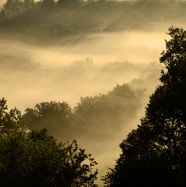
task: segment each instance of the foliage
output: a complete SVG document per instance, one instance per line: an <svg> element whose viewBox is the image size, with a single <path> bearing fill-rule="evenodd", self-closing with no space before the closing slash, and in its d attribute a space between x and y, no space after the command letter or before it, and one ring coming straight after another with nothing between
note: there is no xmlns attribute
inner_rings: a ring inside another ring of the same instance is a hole
<svg viewBox="0 0 186 187"><path fill-rule="evenodd" d="M69 136L67 135L70 134L70 131L73 127L75 119L75 117L69 104L65 102L61 102L51 101L49 102L44 102L36 104L34 108L28 108L26 109L24 114L23 115L23 119L26 123L28 127L28 128L33 129L41 130L42 128L46 128L48 129L50 134L59 134L63 137Z"/></svg>
<svg viewBox="0 0 186 187"><path fill-rule="evenodd" d="M89 97L81 98L80 101L75 108L75 112L78 121L75 126L81 135L81 133L86 134L86 132L90 138L90 134L95 137L103 138L103 131L105 137L109 137L113 135L113 131L120 130L123 124L125 124L132 116L136 115L137 110L141 107L141 102L143 95L144 90L140 89L134 91L127 83L122 85L118 85L111 91L107 94L103 94L97 95L93 97Z"/></svg>
<svg viewBox="0 0 186 187"><path fill-rule="evenodd" d="M66 9L77 8L75 7L81 6L79 5L83 3L83 0L58 0L56 6L59 7Z"/></svg>
<svg viewBox="0 0 186 187"><path fill-rule="evenodd" d="M97 164L90 154L85 154L85 150L78 147L76 140L74 142L65 144L61 143L57 143L55 139L51 136L46 135L47 131L45 128L40 131L32 131L25 135L20 132L14 131L5 137L1 136L0 139L0 186L5 187L11 186L13 187L18 186L22 187L24 186L29 187L34 186L38 187L41 186L45 187L49 186L53 187L57 186L61 187L90 186L96 186L93 181L96 179L97 171L92 172L92 168Z"/></svg>
<svg viewBox="0 0 186 187"><path fill-rule="evenodd" d="M185 96L186 86L186 32L181 28L176 28L172 26L169 29L170 40L166 42L166 51L163 51L160 59L160 63L164 63L166 66L166 70L162 70L160 79L161 83L150 97L150 101L146 108L145 117L141 118L141 123L136 130L132 131L124 141L120 145L122 153L116 164L115 168L108 173L104 179L107 186L127 186L128 179L132 176L126 177L129 175L128 170L128 166L131 171L130 175L134 175L132 172L136 171L138 176L148 165L147 170L143 176L142 180L150 179L152 183L156 179L158 184L162 184L161 181L165 182L164 186L169 186L178 182L179 186L185 186L186 167L185 162L186 164L186 130L185 126L186 122L186 98ZM157 172L154 177L149 178L147 174L151 171L151 164L148 163L153 163L153 171L156 165L159 167L158 172L164 171L164 175L158 180L160 176ZM138 167L142 167L142 171L137 171ZM137 163L136 168L134 167L134 163ZM116 177L121 175L121 179ZM168 176L168 178L164 176Z"/></svg>
<svg viewBox="0 0 186 187"><path fill-rule="evenodd" d="M10 131L15 130L22 130L26 128L26 127L21 119L21 113L17 108L11 109L8 113L8 107L6 103L8 101L4 99L6 98L2 98L1 100L0 98L0 135L4 135L9 133Z"/></svg>
<svg viewBox="0 0 186 187"><path fill-rule="evenodd" d="M152 22L161 22L166 23L185 19L185 11L186 1L173 1L169 2L164 0L160 1L153 0L149 1L120 1L92 0L88 1L78 0L60 0L56 1L52 0L33 1L33 0L8 0L2 7L0 11L0 30L1 34L9 35L9 37L16 39L22 39L30 42L34 39L37 41L44 42L47 38L51 42L59 42L59 39L70 35L74 35L83 37L85 34L100 31L106 32L115 31L122 31L128 29L143 28L152 27Z"/></svg>
<svg viewBox="0 0 186 187"><path fill-rule="evenodd" d="M57 39L69 36L75 36L79 34L85 34L93 32L91 33L95 33L98 31L94 30L86 29L82 27L78 26L72 26L68 24L66 24L59 22L55 22L57 23L47 24L39 24L38 26L28 27L30 28L26 30L24 34L24 38L27 40L29 39L28 36L32 38L39 39L39 40L44 42L46 40L54 39L56 42L56 38Z"/></svg>
<svg viewBox="0 0 186 187"><path fill-rule="evenodd" d="M30 9L34 9L35 5L33 0L23 0L25 1L17 0L7 0L7 1L3 6L2 10L1 11L1 19L4 20L10 20L14 18L15 16L23 14L24 12L29 10Z"/></svg>
<svg viewBox="0 0 186 187"><path fill-rule="evenodd" d="M130 120L131 116L135 115L140 107L142 102L144 90L142 89L133 90L129 85L125 84L121 85L118 85L111 91L106 94L101 94L90 97L80 98L80 102L76 105L72 111L71 107L67 103L63 102L58 102L52 101L48 102L44 102L36 104L34 108L27 108L24 113L22 118L30 129L41 129L45 127L49 130L49 133L58 137L60 136L61 139L66 141L72 139L82 138L86 139L87 137L95 139L94 137L101 138L101 139L112 136L114 131L118 130L125 124ZM74 61L68 71L69 74L77 66L83 69L90 68L94 68L91 59L87 59L84 61Z"/></svg>

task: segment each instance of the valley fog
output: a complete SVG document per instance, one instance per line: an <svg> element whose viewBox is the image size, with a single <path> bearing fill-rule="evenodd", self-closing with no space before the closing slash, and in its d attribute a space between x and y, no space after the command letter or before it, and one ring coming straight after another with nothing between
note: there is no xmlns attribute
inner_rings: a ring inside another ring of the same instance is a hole
<svg viewBox="0 0 186 187"><path fill-rule="evenodd" d="M165 33L153 32L149 33L141 32L127 32L111 34L105 34L89 37L86 41L70 46L61 47L63 46L43 47L33 46L22 43L6 41L2 42L0 46L1 64L1 94L6 97L9 102L9 107L16 107L24 112L26 107L32 107L38 102L54 100L59 101L67 101L69 104L74 106L79 101L80 97L89 96L93 96L100 93L106 93L112 89L117 84L129 83L133 78L141 78L145 75L141 73L149 66L151 62L159 60L160 54L164 48L165 44L164 39L167 37ZM134 67L128 71L115 73L114 77L110 77L114 70L110 69L104 70L104 66L114 63L123 63L127 61Z"/></svg>
<svg viewBox="0 0 186 187"><path fill-rule="evenodd" d="M119 145L127 136L132 129L136 129L145 113L145 108L149 102L149 97L160 83L159 78L164 65L159 62L162 52L165 48L165 39L169 40L170 36L166 34L171 26L185 28L186 6L186 1L148 0L123 1L97 0L43 0L39 1L25 0L8 0L7 2L0 0L0 76L1 98L4 97L7 101L8 109L16 108L21 111L23 120L28 128L40 130L46 127L49 135L53 135L59 142L72 142L73 138L77 141L79 148L85 149L85 153L90 153L97 162L98 178L95 182L100 187L104 186L100 178L110 171L106 168L113 168L121 153Z"/></svg>
<svg viewBox="0 0 186 187"><path fill-rule="evenodd" d="M112 138L104 138L103 140L93 136L87 139L79 137L77 139L79 146L85 149L87 153L91 153L98 163L99 175L99 180L96 182L101 186L100 177L106 174L106 167L112 167L120 152L119 144L132 129L136 128L140 118L144 115L144 108L148 101L149 94L151 94L159 83L158 80L162 67L158 62L160 55L165 45L164 39L167 38L165 32L143 32L131 31L118 33L100 34L89 36L82 42L64 46L57 45L53 46L36 46L18 42L13 42L4 40L0 45L0 56L1 60L0 67L0 76L1 96L7 99L9 109L16 107L24 113L25 108L33 108L36 103L55 101L65 101L73 107L80 101L80 97L93 96L101 94L106 94L110 91L117 85L121 85L127 83L134 89L141 88L145 88L146 90L140 106L134 115L124 119L121 130L112 132ZM64 138L59 135L55 135L59 141L64 141ZM106 133L113 130L107 128ZM103 133L101 137L106 136Z"/></svg>

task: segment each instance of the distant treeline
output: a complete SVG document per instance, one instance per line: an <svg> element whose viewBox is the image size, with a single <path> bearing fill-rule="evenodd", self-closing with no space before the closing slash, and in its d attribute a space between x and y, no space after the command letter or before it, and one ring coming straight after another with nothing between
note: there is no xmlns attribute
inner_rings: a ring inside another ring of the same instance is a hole
<svg viewBox="0 0 186 187"><path fill-rule="evenodd" d="M73 132L85 137L85 140L90 142L91 138L95 141L99 141L106 147L109 139L112 140L114 131L118 132L124 124L120 119L131 119L135 117L135 113L140 105L143 94L143 89L134 90L128 85L118 85L111 91L104 95L82 98L73 111L67 102L44 102L36 104L34 108L27 108L25 114L21 115L20 111L16 108L8 110L5 98L0 99L0 186L5 187L30 187L34 186L53 187L74 187L81 186L98 187L94 183L97 178L98 171L92 169L97 163L91 156L91 154L85 154L85 150L78 147L76 140L66 144L60 143L52 136L47 135L47 130L44 128L39 131L34 129L38 129L44 126L48 128L50 133L55 133L50 130L59 131L61 137L68 136L69 140L72 137L78 139ZM186 78L186 31L181 28L173 27L169 28L170 41L166 41L166 50L161 53L160 59L160 63L165 65L166 69L161 71L161 75L159 79L161 83L149 97L149 101L145 109L145 115L141 119L136 129L133 129L120 144L121 153L115 164L114 168L109 170L107 174L101 179L104 181L104 187L121 187L126 186L130 187L139 186L160 186L169 187L171 186L186 187ZM102 141L105 134L108 136L107 141ZM89 148L93 150L93 144L89 144ZM58 130L62 128L61 132Z"/></svg>
<svg viewBox="0 0 186 187"><path fill-rule="evenodd" d="M91 156L91 154L85 154L85 150L78 147L77 143L74 139L80 140L84 142L88 142L96 148L95 143L99 141L110 141L115 137L115 133L119 131L133 119L141 106L143 97L144 89L133 90L128 84L116 85L113 90L105 94L101 94L90 97L82 97L77 105L73 108L66 102L58 102L54 101L37 103L33 108L27 108L22 116L17 108L8 110L5 98L0 99L0 183L2 187L15 186L27 187L36 186L53 186L69 187L83 186L98 187L94 182L97 178L98 171L92 168L98 163ZM64 143L58 143L56 137ZM64 144L67 140L73 143Z"/></svg>
<svg viewBox="0 0 186 187"><path fill-rule="evenodd" d="M100 0L96 1L92 0L85 1L81 0L42 0L38 2L34 2L34 0L8 0L1 9L0 14L0 32L10 33L10 36L17 38L27 39L31 37L42 40L50 39L54 40L68 36L77 35L101 31L107 32L114 31L122 31L128 29L151 28L155 25L154 23L164 22L171 23L175 20L184 21L186 14L185 10L186 6L186 1L177 1L151 0L129 1L114 1Z"/></svg>
<svg viewBox="0 0 186 187"><path fill-rule="evenodd" d="M50 134L60 138L64 141L76 139L92 139L92 141L103 140L107 139L110 137L115 136L114 132L121 130L124 126L128 124L132 117L134 117L141 106L143 97L144 89L133 90L129 85L123 84L125 85L118 85L111 91L107 94L103 94L97 95L93 97L87 97L81 98L79 103L73 108L66 102L55 102L57 101L44 102L36 104L34 108L27 108L23 114L22 119L29 129L33 129L40 130L45 127L48 129Z"/></svg>
<svg viewBox="0 0 186 187"><path fill-rule="evenodd" d="M68 66L61 69L59 74L51 84L56 84L63 89L57 91L62 94L70 87L74 90L79 89L86 90L88 85L90 89L98 87L98 83L103 86L109 83L115 85L114 88L106 93L101 93L96 95L81 97L78 103L74 107L70 106L68 102L64 101L60 102L54 101L45 101L38 103L37 102L33 108L27 108L21 118L29 129L41 130L43 128L48 128L49 134L54 135L64 141L75 139L79 140L80 139L84 140L89 139L93 141L97 141L97 139L103 140L107 140L114 136L118 132L129 125L133 119L137 118L137 113L141 108L144 103L144 101L149 93L145 88L153 84L158 78L161 70L165 66L160 66L157 62L153 62L148 66L142 70L143 78L133 79L127 84L116 84L115 82L120 79L125 75L127 76L131 74L137 73L136 69L139 68L128 62L111 62L107 64L100 69L95 65L91 59L87 58L82 61L75 60ZM4 70L7 65L14 67L14 71L17 71L21 69L25 61L21 64L16 63L16 68L14 63L18 61L15 57L13 63L6 61L0 65L0 69ZM77 85L82 84L84 85L80 88L75 86L74 81ZM83 84L83 80L87 80L88 84ZM40 76L44 71L39 71ZM48 76L52 76L48 71ZM37 76L36 74L32 74L32 76ZM30 70L28 68L27 74ZM53 88L56 90L57 86Z"/></svg>

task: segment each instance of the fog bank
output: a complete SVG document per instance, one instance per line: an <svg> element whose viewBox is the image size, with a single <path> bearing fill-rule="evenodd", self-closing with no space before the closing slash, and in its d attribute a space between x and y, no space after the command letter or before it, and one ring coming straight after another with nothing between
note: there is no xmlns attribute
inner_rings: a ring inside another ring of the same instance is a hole
<svg viewBox="0 0 186 187"><path fill-rule="evenodd" d="M100 34L89 36L82 42L64 46L59 45L51 46L39 46L29 45L21 42L5 41L0 44L0 75L1 97L5 97L8 101L9 108L17 107L23 113L26 108L33 108L36 103L54 101L67 101L71 106L75 106L79 101L80 97L93 96L100 93L105 94L112 90L117 84L121 85L128 82L134 89L139 88L146 88L145 95L142 106L139 110L136 115L125 124L123 124L123 129L115 134L113 139L103 142L99 140L97 142L89 140L85 143L83 139L78 140L79 146L86 149L86 152L92 153L98 163L99 172L99 176L105 175L106 167L112 167L115 159L119 156L120 150L118 144L124 139L131 129L136 128L140 118L144 115L144 107L148 101L148 97L154 90L157 84L159 84L158 79L162 67L158 62L160 54L165 47L165 43L164 39L168 36L163 32L141 32L133 31L128 32Z"/></svg>

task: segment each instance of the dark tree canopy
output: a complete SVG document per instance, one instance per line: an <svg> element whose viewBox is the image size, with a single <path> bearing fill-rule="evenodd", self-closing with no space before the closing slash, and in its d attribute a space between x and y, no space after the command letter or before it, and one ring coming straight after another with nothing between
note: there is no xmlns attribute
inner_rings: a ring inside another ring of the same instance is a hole
<svg viewBox="0 0 186 187"><path fill-rule="evenodd" d="M35 129L40 130L43 128L47 128L50 134L54 135L63 140L69 140L81 138L82 139L93 139L97 142L97 138L102 139L107 138L114 135L113 131L117 132L116 131L122 128L122 126L126 121L130 120L132 116L136 116L137 111L141 106L144 90L142 89L133 90L129 85L125 84L115 86L112 91L111 91L106 94L100 94L93 97L85 97L80 98L80 102L73 109L65 102L55 102L57 101L44 102L36 104L34 108L27 108L24 113L22 117L24 121L27 125L29 129Z"/></svg>
<svg viewBox="0 0 186 187"><path fill-rule="evenodd" d="M162 76L161 74L160 80L162 84L156 90L154 94L150 97L150 101L146 109L146 114L142 121L141 128L147 128L151 137L154 142L154 148L156 144L156 146L162 154L163 159L170 160L172 167L179 171L180 175L184 174L185 176L186 168L185 162L186 156L186 137L186 126L185 128L186 120L186 97L185 93L186 89L186 32L182 28L178 28L171 27L169 30L169 35L171 36L171 40L166 42L166 52L163 51L160 59L160 63L164 63L166 66L166 71L162 71Z"/></svg>
<svg viewBox="0 0 186 187"><path fill-rule="evenodd" d="M19 40L20 39L27 42L35 42L45 44L54 44L59 43L64 44L70 40L66 36L77 36L75 37L71 37L70 41L76 41L78 35L80 35L81 40L89 33L121 31L133 29L143 29L152 28L152 23L158 23L169 24L178 20L184 23L186 14L185 10L186 2L174 0L170 1L160 0L138 0L134 1L128 0L123 1L119 0L44 0L38 1L30 0L7 0L2 7L0 11L0 31L2 38L8 36L15 40ZM67 41L63 40L60 43L58 39L62 39L66 37Z"/></svg>
<svg viewBox="0 0 186 187"><path fill-rule="evenodd" d="M61 102L51 101L49 102L44 102L36 104L34 108L28 108L26 109L24 114L23 115L23 119L26 123L29 128L31 129L35 129L40 130L43 128L47 128L51 134L59 133L62 135L60 136L65 136L71 133L69 133L72 128L74 124L75 117L74 116L71 108L68 103L64 102Z"/></svg>
<svg viewBox="0 0 186 187"><path fill-rule="evenodd" d="M6 136L0 136L0 186L5 187L18 187L16 186L25 187L42 187L40 186L47 187L49 186L54 187L58 186L61 187L92 186L90 187L96 186L93 181L96 179L97 171L92 172L92 168L97 164L90 154L86 154L84 149L78 148L77 142L75 141L65 144L61 143L57 143L55 138L47 135L47 129L43 129L40 131L31 131L26 135L20 132L14 131Z"/></svg>
<svg viewBox="0 0 186 187"><path fill-rule="evenodd" d="M82 97L79 102L75 108L75 113L77 117L77 121L75 125L80 134L82 133L87 134L87 136L92 138L96 137L100 139L107 137L108 138L116 134L112 132L115 132L121 129L125 122L130 120L132 116L136 116L137 110L141 107L141 103L143 96L144 90L142 89L133 90L127 83L122 85L116 85L113 90L107 93L108 94L103 94L97 95L93 97Z"/></svg>
<svg viewBox="0 0 186 187"><path fill-rule="evenodd" d="M64 187L89 186L96 186L94 183L97 174L97 170L92 171L93 167L98 163L91 156L91 154L86 154L84 149L79 148L77 143L75 140L71 143L67 142L67 144L61 143L57 143L57 140L52 136L48 136L46 128L42 129L39 131L33 130L29 131L23 119L19 110L15 108L7 112L8 108L5 100L3 97L0 101L0 174L0 186L5 187L13 186L14 187L20 186L21 187L42 187L40 186L46 187L50 186L53 187L58 186ZM51 103L44 103L38 104L35 110L27 109L30 115L35 115L29 118L30 120L35 120L37 126L37 117L45 116L45 123L46 125L47 119L49 123L55 122L55 118L63 123L68 123L68 117L70 117L71 108L65 103L49 102ZM47 115L51 115L48 119ZM51 116L55 113L56 116ZM63 115L61 117L61 110Z"/></svg>
<svg viewBox="0 0 186 187"><path fill-rule="evenodd" d="M166 70L162 71L160 79L161 83L150 97L150 99L146 109L145 117L141 118L141 123L135 131L134 129L120 145L122 153L116 164L115 168L106 175L104 179L106 186L113 187L118 186L134 186L130 180L132 176L141 176L137 184L145 185L143 181L147 182L148 181L154 184L154 180L158 186L170 186L171 184L177 186L185 186L186 177L186 106L186 61L186 32L182 28L170 27L168 33L171 37L170 41L166 41L166 51L163 51L160 58L160 63L166 64ZM157 173L152 176L152 171Z"/></svg>
<svg viewBox="0 0 186 187"><path fill-rule="evenodd" d="M3 99L0 99L0 135L5 135L11 131L14 130L22 130L26 128L26 127L22 121L22 118L21 113L17 108L11 109L8 112L7 100L5 98L1 98Z"/></svg>
<svg viewBox="0 0 186 187"><path fill-rule="evenodd" d="M69 9L77 7L79 4L83 2L83 0L58 0L57 3L57 7L60 7L65 9Z"/></svg>

